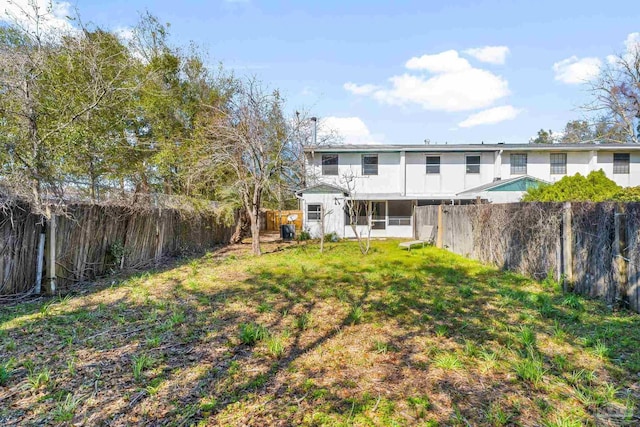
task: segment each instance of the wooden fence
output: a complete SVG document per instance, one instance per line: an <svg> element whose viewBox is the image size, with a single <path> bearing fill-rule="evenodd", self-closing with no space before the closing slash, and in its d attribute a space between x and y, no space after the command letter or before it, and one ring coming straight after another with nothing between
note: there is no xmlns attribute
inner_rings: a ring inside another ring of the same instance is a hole
<svg viewBox="0 0 640 427"><path fill-rule="evenodd" d="M65 216L56 216L44 226L40 217L29 213L28 207L15 207L7 211L0 211L0 295L11 295L22 294L32 291L36 282L36 267L38 263L38 243L40 234L46 231L46 248L43 288L51 292L64 289L75 283L90 280L118 269L140 267L156 263L165 257L187 252L202 251L217 244L228 242L234 227L222 223L214 214L207 214L196 217L183 217L179 211L168 209L157 209L138 213L122 207L109 207L94 205L75 205L68 208Z"/></svg>
<svg viewBox="0 0 640 427"><path fill-rule="evenodd" d="M621 304L640 313L640 204L588 203L516 203L512 204L491 204L456 206L425 206L416 208L415 229L425 225L432 225L436 234L436 244L453 252L542 280L550 274L564 280L568 289L583 294L604 299L610 304Z"/></svg>
<svg viewBox="0 0 640 427"><path fill-rule="evenodd" d="M302 230L302 211L298 210L284 210L280 211L276 210L268 210L265 212L266 224L266 231L280 231L280 225L289 224L288 217L295 214L296 219L290 223L295 224L296 231Z"/></svg>

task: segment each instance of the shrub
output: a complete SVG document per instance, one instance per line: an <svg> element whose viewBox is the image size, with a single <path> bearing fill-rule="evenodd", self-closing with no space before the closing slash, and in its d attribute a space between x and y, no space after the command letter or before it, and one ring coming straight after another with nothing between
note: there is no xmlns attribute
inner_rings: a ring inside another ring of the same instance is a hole
<svg viewBox="0 0 640 427"><path fill-rule="evenodd" d="M588 176L584 177L579 173L573 176L566 176L556 183L548 185L543 185L529 189L522 200L530 203L535 201L542 202L588 201L595 202L610 201L615 200L623 189L605 175L604 171L600 170L591 172Z"/></svg>
<svg viewBox="0 0 640 427"><path fill-rule="evenodd" d="M303 230L299 233L298 238L298 240L301 241L306 241L311 239L311 236L309 231L307 230Z"/></svg>
<svg viewBox="0 0 640 427"><path fill-rule="evenodd" d="M327 242L338 242L340 239L336 232L331 232L324 235L324 241Z"/></svg>

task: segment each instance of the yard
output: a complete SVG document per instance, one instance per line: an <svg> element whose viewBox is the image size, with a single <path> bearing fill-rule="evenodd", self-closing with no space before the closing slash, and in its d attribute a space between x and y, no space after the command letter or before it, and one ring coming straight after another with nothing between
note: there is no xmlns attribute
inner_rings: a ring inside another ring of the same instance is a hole
<svg viewBox="0 0 640 427"><path fill-rule="evenodd" d="M74 295L0 308L0 424L149 425L497 425L637 425L640 400L640 315L610 310L600 303L573 295L562 295L553 280L541 283L499 271L431 247L401 252L396 241L377 241L368 256L361 256L354 242L330 243L324 255L313 244L267 245L273 252L254 259L244 245L226 248L155 272L105 281Z"/></svg>

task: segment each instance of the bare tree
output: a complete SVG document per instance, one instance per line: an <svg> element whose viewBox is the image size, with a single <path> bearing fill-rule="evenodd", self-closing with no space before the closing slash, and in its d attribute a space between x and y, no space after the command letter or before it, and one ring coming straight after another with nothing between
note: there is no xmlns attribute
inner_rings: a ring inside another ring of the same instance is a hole
<svg viewBox="0 0 640 427"><path fill-rule="evenodd" d="M640 45L636 43L628 46L626 52L608 58L608 62L601 71L600 76L588 84L595 100L583 107L588 111L602 115L601 124L606 124L607 132L601 132L610 142L622 142L639 143L640 128Z"/></svg>
<svg viewBox="0 0 640 427"><path fill-rule="evenodd" d="M201 154L194 171L201 177L207 173L222 174L218 178L224 180L238 196L250 220L253 252L256 256L261 254L259 235L261 223L260 212L265 194L276 179L280 179L283 170L291 160L287 156L296 133L295 122L286 119L283 113L283 100L278 91L268 91L255 79L238 82L235 95L222 106L212 106L209 117L203 125L203 130L200 136L208 141L207 152Z"/></svg>
<svg viewBox="0 0 640 427"><path fill-rule="evenodd" d="M372 224L372 217L373 211L371 202L358 200L357 195L355 181L355 177L353 173L346 173L342 175L340 180L345 189L347 194L344 200L345 206L349 221L350 226L358 243L359 249L364 256L369 252L370 248ZM366 224L359 224L358 219L366 217ZM365 226L364 233L360 228L364 225Z"/></svg>

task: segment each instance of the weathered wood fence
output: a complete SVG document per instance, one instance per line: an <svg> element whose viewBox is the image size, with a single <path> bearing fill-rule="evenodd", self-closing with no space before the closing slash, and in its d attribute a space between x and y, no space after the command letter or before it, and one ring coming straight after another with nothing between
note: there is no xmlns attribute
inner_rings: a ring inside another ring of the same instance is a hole
<svg viewBox="0 0 640 427"><path fill-rule="evenodd" d="M296 216L296 219L292 222L295 226L298 231L302 229L302 211L298 210L284 210L280 211L276 210L267 210L265 213L265 219L266 217L265 225L267 231L280 231L280 226L289 223L288 218L290 216Z"/></svg>
<svg viewBox="0 0 640 427"><path fill-rule="evenodd" d="M185 252L202 251L217 244L229 242L234 227L222 223L214 213L186 217L174 209L156 209L139 212L122 207L91 205L74 205L68 207L65 214L56 216L44 226L41 217L29 213L28 207L17 206L5 211L0 211L0 295L16 295L33 291L36 280L36 267L38 263L38 245L40 234L46 232L46 252L44 258L43 289L52 292L51 285L63 291L74 283L90 280L118 269L140 267L156 263L166 256L172 256Z"/></svg>
<svg viewBox="0 0 640 427"><path fill-rule="evenodd" d="M416 229L424 225L432 225L436 234L436 244L451 251L507 270L514 271L539 279L552 275L559 279L564 279L567 289L583 294L604 299L610 304L622 304L640 313L640 203L617 204L611 203L517 203L513 204L448 205L416 207Z"/></svg>

